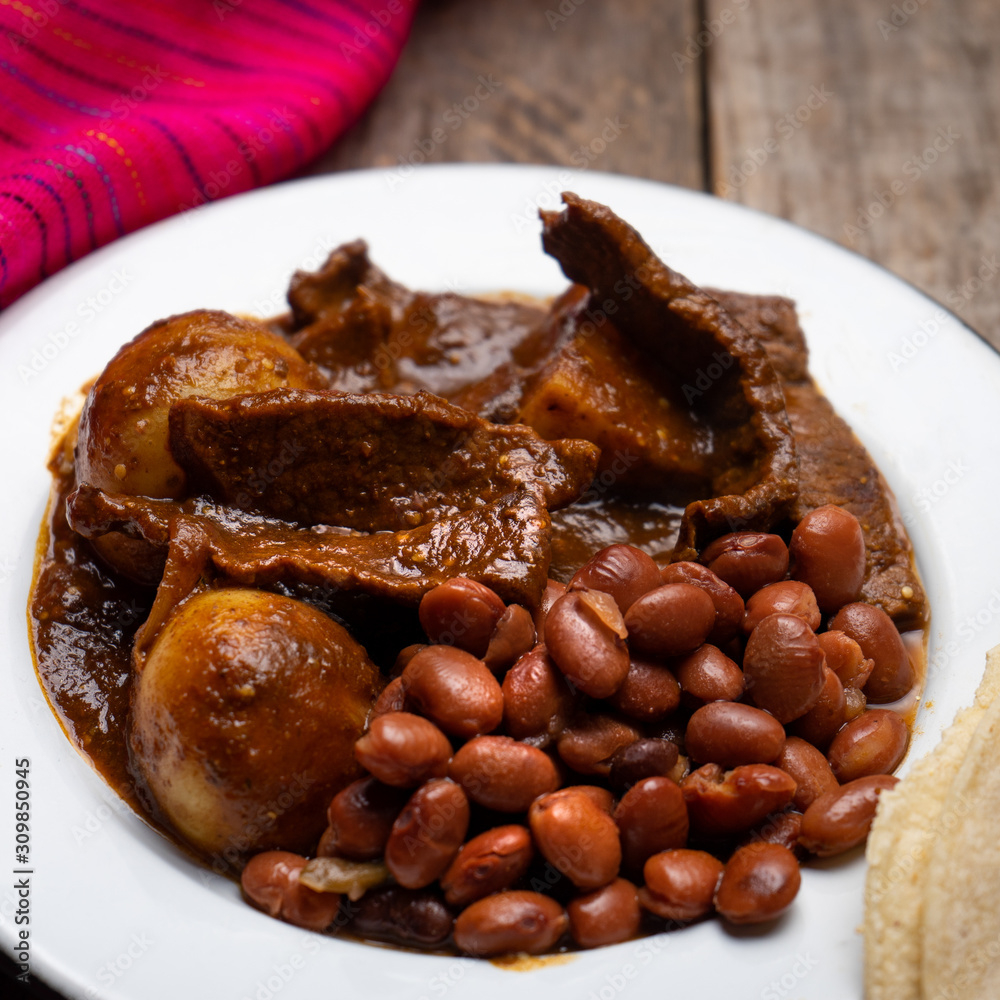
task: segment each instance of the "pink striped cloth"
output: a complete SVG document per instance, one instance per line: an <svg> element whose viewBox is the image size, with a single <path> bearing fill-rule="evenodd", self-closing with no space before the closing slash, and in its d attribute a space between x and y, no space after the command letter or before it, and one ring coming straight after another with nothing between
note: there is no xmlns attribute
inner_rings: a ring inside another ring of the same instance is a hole
<svg viewBox="0 0 1000 1000"><path fill-rule="evenodd" d="M9 304L41 280L98 246L152 221L288 176L325 149L359 114L387 80L407 36L418 0L31 0L0 0L0 307Z"/></svg>

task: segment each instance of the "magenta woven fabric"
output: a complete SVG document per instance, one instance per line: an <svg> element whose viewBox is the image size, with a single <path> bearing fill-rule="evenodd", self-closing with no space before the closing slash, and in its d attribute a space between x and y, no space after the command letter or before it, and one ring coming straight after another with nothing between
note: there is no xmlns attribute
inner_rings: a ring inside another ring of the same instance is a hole
<svg viewBox="0 0 1000 1000"><path fill-rule="evenodd" d="M0 305L6 305L69 262L123 234L171 214L286 177L325 149L360 113L389 76L408 33L417 0L29 0L0 0Z"/></svg>

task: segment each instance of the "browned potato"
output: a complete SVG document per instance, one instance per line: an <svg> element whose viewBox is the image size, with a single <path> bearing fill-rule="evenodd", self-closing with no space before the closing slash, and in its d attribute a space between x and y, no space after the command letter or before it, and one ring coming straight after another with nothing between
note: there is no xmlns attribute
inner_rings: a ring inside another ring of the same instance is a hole
<svg viewBox="0 0 1000 1000"><path fill-rule="evenodd" d="M337 791L361 774L352 754L382 681L363 650L339 624L303 602L261 591L232 588L198 593L176 609L153 644L133 693L131 744L133 756L160 810L181 836L206 855L232 862L249 853L269 849L312 852L325 824L326 806Z"/></svg>
<svg viewBox="0 0 1000 1000"><path fill-rule="evenodd" d="M285 340L262 325L219 311L200 310L182 314L154 323L118 351L92 386L81 414L76 459L77 480L108 491L160 498L182 498L185 494L185 476L168 449L168 412L174 400L195 395L216 398L283 387L322 388L325 380ZM113 567L138 582L155 583L163 566L151 560L146 543L129 540L116 533L97 540L98 551Z"/></svg>

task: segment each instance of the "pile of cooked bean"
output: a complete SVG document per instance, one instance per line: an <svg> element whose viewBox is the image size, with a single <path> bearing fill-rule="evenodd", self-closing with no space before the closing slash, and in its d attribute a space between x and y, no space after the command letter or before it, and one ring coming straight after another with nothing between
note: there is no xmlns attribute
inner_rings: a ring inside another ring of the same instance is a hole
<svg viewBox="0 0 1000 1000"><path fill-rule="evenodd" d="M551 580L535 615L468 579L456 578L426 593L418 611L429 643L403 649L354 754L368 774L346 787L329 804L327 828L311 860L282 850L257 854L244 868L241 885L249 900L272 915L315 931L344 929L359 937L481 956L605 945L716 914L736 925L774 920L793 902L800 885L800 860L845 852L865 841L881 789L890 788L908 742L908 725L889 705L908 693L916 679L900 633L882 609L857 601L867 558L861 527L853 514L829 504L806 515L786 542L778 534L738 531L712 541L696 561L659 566L638 548L618 543L595 554L566 585Z"/></svg>

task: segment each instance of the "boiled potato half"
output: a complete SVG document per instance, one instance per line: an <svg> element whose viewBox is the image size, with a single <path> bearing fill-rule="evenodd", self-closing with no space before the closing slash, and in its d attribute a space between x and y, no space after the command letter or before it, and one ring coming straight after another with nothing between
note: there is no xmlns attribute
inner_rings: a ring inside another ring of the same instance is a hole
<svg viewBox="0 0 1000 1000"><path fill-rule="evenodd" d="M311 853L324 827L326 807L335 792L359 775L352 748L365 729L367 717L381 686L380 673L342 626L304 602L257 590L230 588L198 593L175 609L151 647L133 693L131 744L133 757L163 815L183 838L208 857L232 863L250 853L271 848Z"/></svg>
<svg viewBox="0 0 1000 1000"><path fill-rule="evenodd" d="M179 499L185 496L185 474L171 456L168 445L168 413L175 400L197 395L216 399L278 388L323 388L324 380L286 341L263 325L219 311L199 310L157 321L118 351L92 386L81 414L75 462L77 480L111 492L150 497ZM113 533L95 541L99 553L118 571L139 583L156 584L163 567L145 543Z"/></svg>

